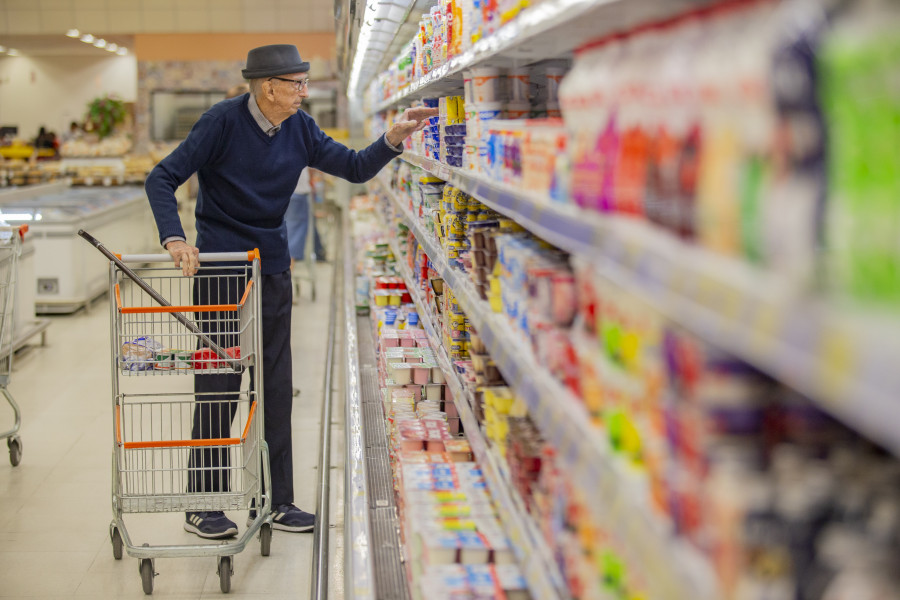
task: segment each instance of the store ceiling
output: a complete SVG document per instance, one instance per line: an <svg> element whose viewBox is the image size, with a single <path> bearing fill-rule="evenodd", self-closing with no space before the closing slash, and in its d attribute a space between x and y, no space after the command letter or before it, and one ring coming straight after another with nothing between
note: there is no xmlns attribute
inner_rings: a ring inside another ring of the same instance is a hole
<svg viewBox="0 0 900 600"><path fill-rule="evenodd" d="M53 0L0 0L0 34L36 34L64 32L71 27L102 34L113 33L267 32L276 31L320 31L333 29L334 0Z"/></svg>

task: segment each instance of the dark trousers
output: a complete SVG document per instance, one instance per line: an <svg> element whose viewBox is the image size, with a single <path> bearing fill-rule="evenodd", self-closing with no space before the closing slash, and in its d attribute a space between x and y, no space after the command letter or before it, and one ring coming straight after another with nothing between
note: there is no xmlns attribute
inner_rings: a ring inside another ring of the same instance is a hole
<svg viewBox="0 0 900 600"><path fill-rule="evenodd" d="M264 391L264 436L269 448L272 483L272 505L293 503L293 478L291 424L292 400L292 363L290 342L292 295L290 270L274 275L262 275L260 288L262 317L263 377L258 387ZM236 401L240 388L241 374L194 375L194 388L198 403L194 410L192 439L230 438L230 429L237 407ZM228 491L228 475L222 467L228 467L228 451L216 448L192 449L189 465L188 491ZM218 277L210 279L198 277L193 288L193 303L200 305L238 303L243 294L246 284L246 278ZM238 345L236 338L216 331L216 319L203 318L200 329L222 348ZM214 274L210 270L201 274ZM251 369L251 382L255 375Z"/></svg>

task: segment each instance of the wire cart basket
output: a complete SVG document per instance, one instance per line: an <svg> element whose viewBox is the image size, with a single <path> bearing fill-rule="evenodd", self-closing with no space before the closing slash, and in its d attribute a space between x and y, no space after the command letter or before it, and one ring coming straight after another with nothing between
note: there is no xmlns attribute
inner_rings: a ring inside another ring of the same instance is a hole
<svg viewBox="0 0 900 600"><path fill-rule="evenodd" d="M21 226L0 226L0 391L12 408L14 416L14 423L12 429L0 433L0 439L6 438L10 462L14 467L20 463L22 454L22 442L18 435L21 424L20 410L8 388L11 375L14 355L15 300L18 272L18 261L22 251L22 243L28 228L26 224Z"/></svg>
<svg viewBox="0 0 900 600"><path fill-rule="evenodd" d="M152 594L156 557L217 556L221 591L229 592L234 554L240 553L258 531L262 556L269 556L272 528L269 495L271 489L268 450L263 435L263 391L257 382L262 372L261 320L258 251L239 253L200 254L201 267L193 277L184 277L167 254L122 256L110 262L112 377L114 435L111 538L114 557L120 560L124 549L128 555L140 559L140 573L145 594ZM252 510L247 529L233 540L189 545L140 545L133 543L123 520L124 514L218 511ZM225 395L198 391L192 384L201 377L231 378Z"/></svg>

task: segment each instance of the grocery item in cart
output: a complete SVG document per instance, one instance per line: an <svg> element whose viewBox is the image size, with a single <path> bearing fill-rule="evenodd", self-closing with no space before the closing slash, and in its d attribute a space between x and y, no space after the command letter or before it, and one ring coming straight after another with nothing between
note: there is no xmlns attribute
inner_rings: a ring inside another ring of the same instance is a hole
<svg viewBox="0 0 900 600"><path fill-rule="evenodd" d="M120 359L121 367L123 371L146 371L154 369L157 361L157 353L163 350L164 347L162 343L150 337L143 336L124 343L121 348Z"/></svg>

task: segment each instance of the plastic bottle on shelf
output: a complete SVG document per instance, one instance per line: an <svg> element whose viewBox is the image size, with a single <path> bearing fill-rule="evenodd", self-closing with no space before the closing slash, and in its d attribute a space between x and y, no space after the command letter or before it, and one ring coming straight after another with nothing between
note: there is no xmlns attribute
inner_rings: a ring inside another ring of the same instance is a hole
<svg viewBox="0 0 900 600"><path fill-rule="evenodd" d="M822 229L827 189L826 174L826 136L819 89L820 69L816 56L826 24L824 11L817 3L791 2L779 14L776 43L770 76L776 113L775 139L772 152L771 183L761 215L763 258L767 267L783 273L801 286L811 285L816 265L816 254L822 245L824 233Z"/></svg>
<svg viewBox="0 0 900 600"><path fill-rule="evenodd" d="M738 74L737 86L729 96L729 102L735 105L735 112L739 114L742 126L740 130L741 157L737 182L740 213L740 250L743 257L752 262L761 262L765 255L763 220L767 204L774 205L767 211L771 214L779 213L779 218L791 230L790 239L798 241L801 248L812 258L813 245L803 231L809 231L814 222L812 199L792 198L788 201L792 207L789 213L784 201L776 203L772 198L773 154L776 122L771 84L777 24L770 7L758 7L744 25L744 33L734 58L734 68ZM786 255L782 258L786 264L790 258ZM796 210L803 203L804 209Z"/></svg>
<svg viewBox="0 0 900 600"><path fill-rule="evenodd" d="M654 135L656 139L651 155L650 170L645 208L646 217L651 221L683 237L690 237L693 231L693 205L696 182L696 167L699 138L699 99L692 67L697 58L697 51L702 42L703 28L698 19L690 19L667 31L668 40L659 64L655 82L654 103L658 118Z"/></svg>
<svg viewBox="0 0 900 600"><path fill-rule="evenodd" d="M828 135L828 185L827 231L829 252L833 258L829 265L839 290L859 299L895 306L900 296L900 254L897 249L898 229L898 202L900 182L892 156L900 141L896 126L900 101L895 83L898 70L896 32L900 18L896 4L879 0L857 2L838 18L825 40L819 59L822 70L820 89L826 111Z"/></svg>
<svg viewBox="0 0 900 600"><path fill-rule="evenodd" d="M697 237L700 243L710 249L723 254L738 255L740 247L740 218L738 188L738 172L741 155L740 133L741 127L741 116L729 101L733 98L732 92L738 89L739 75L735 70L731 58L735 45L743 41L743 15L728 14L710 19L706 26L710 40L696 67L701 92L703 141L700 158L696 206Z"/></svg>

